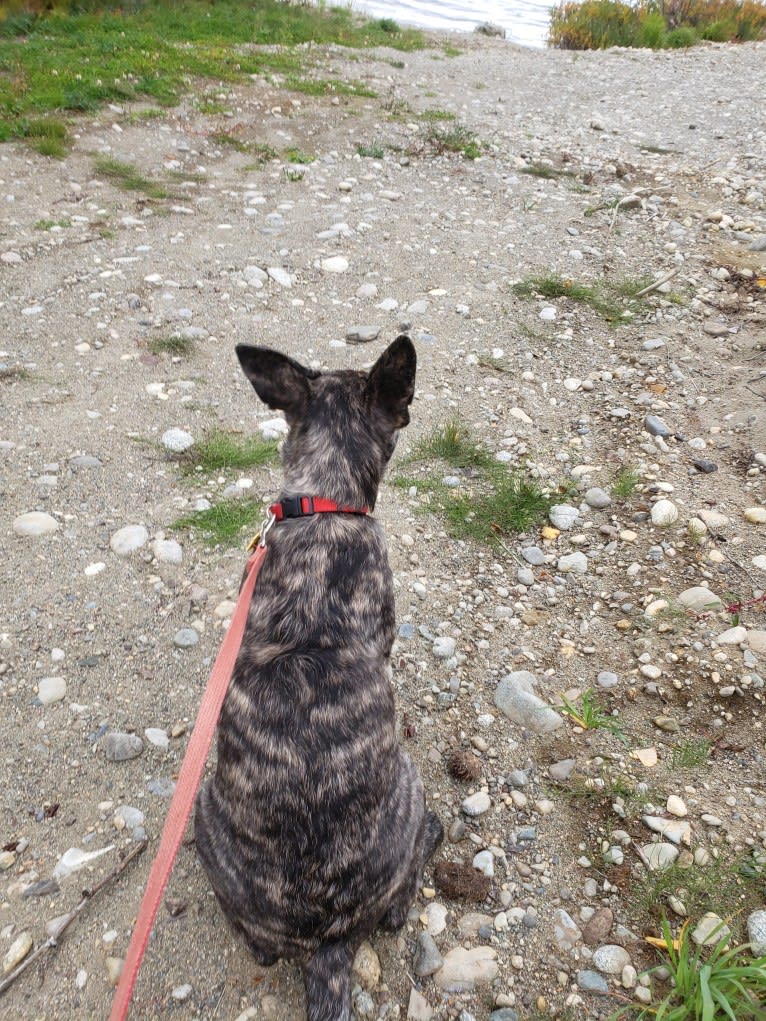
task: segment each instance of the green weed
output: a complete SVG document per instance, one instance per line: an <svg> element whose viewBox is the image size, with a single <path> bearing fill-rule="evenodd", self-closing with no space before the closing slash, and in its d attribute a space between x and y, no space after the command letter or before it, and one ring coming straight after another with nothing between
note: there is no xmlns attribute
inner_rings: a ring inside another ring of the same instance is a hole
<svg viewBox="0 0 766 1021"><path fill-rule="evenodd" d="M636 491L640 483L640 475L637 469L629 466L620 470L616 476L611 488L612 494L619 499L625 500L632 496Z"/></svg>
<svg viewBox="0 0 766 1021"><path fill-rule="evenodd" d="M110 157L97 157L94 162L94 169L98 175L105 178L122 190L140 192L150 198L157 199L163 199L167 197L168 193L165 187L160 183L141 174L139 170L132 165Z"/></svg>
<svg viewBox="0 0 766 1021"><path fill-rule="evenodd" d="M711 741L705 738L690 738L672 748L671 763L673 769L684 768L699 768L708 764L712 747Z"/></svg>
<svg viewBox="0 0 766 1021"><path fill-rule="evenodd" d="M24 122L21 126L21 133L31 146L42 155L58 158L63 158L68 150L68 132L65 124L57 119L48 117L34 119Z"/></svg>
<svg viewBox="0 0 766 1021"><path fill-rule="evenodd" d="M494 544L509 534L524 532L543 521L551 505L551 501L532 477L520 472L512 472L500 466L493 474L486 489L470 496L458 493L450 500L445 500L442 508L452 534L458 537L470 537L489 544Z"/></svg>
<svg viewBox="0 0 766 1021"><path fill-rule="evenodd" d="M194 342L192 339L178 335L173 335L168 337L156 338L149 342L148 349L155 355L167 354L175 356L185 357L191 355L194 349Z"/></svg>
<svg viewBox="0 0 766 1021"><path fill-rule="evenodd" d="M562 700L562 705L558 707L559 711L570 718L577 725L585 730L603 729L611 733L625 743L626 739L618 720L606 711L596 697L593 689L589 688L582 692L577 706L564 696Z"/></svg>
<svg viewBox="0 0 766 1021"><path fill-rule="evenodd" d="M424 133L424 140L427 147L436 154L453 153L458 153L471 160L478 159L482 153L481 145L473 133L463 125L456 124L449 127L442 127L435 123L428 123Z"/></svg>
<svg viewBox="0 0 766 1021"><path fill-rule="evenodd" d="M429 122L438 122L453 121L457 119L455 114L445 110L436 108L432 108L421 112L419 115L419 119Z"/></svg>
<svg viewBox="0 0 766 1021"><path fill-rule="evenodd" d="M497 467L497 462L491 453L472 434L468 426L458 418L453 418L442 427L433 431L429 436L420 440L416 445L408 461L442 460L452 467L460 469L488 469Z"/></svg>
<svg viewBox="0 0 766 1021"><path fill-rule="evenodd" d="M263 440L257 437L244 438L219 429L214 429L181 456L179 460L188 472L199 470L208 472L264 466L275 462L278 457L278 446L276 442Z"/></svg>
<svg viewBox="0 0 766 1021"><path fill-rule="evenodd" d="M565 171L544 163L532 163L520 169L521 174L532 176L543 179L557 179L563 177L570 177L574 176L571 171Z"/></svg>
<svg viewBox="0 0 766 1021"><path fill-rule="evenodd" d="M723 935L713 947L693 945L689 931L689 921L684 923L675 939L669 922L664 918L661 925L662 939L658 951L662 959L661 967L670 974L671 988L660 1001L650 1006L632 1004L622 1007L610 1015L609 1021L634 1017L639 1021L653 1017L657 1021L763 1021L766 998L766 956L754 958L747 947L730 947Z"/></svg>
<svg viewBox="0 0 766 1021"><path fill-rule="evenodd" d="M60 220L41 219L35 222L34 227L36 230L49 231L56 227L61 228L67 228L71 226L71 221L65 218L58 219Z"/></svg>
<svg viewBox="0 0 766 1021"><path fill-rule="evenodd" d="M262 508L251 500L242 499L221 502L204 511L197 511L178 519L169 526L172 530L198 532L210 548L219 545L228 547L236 545L244 538L244 529L254 530L264 514Z"/></svg>
<svg viewBox="0 0 766 1021"><path fill-rule="evenodd" d="M219 130L211 133L208 137L216 146L230 148L238 152L251 152L251 144L239 138L232 132L223 130Z"/></svg>
<svg viewBox="0 0 766 1021"><path fill-rule="evenodd" d="M385 149L379 142L374 141L370 144L358 144L356 148L357 154L362 157L366 158L383 159L385 155Z"/></svg>
<svg viewBox="0 0 766 1021"><path fill-rule="evenodd" d="M300 165L307 165L312 163L316 160L316 156L307 154L297 147L287 147L283 153L283 158L290 163Z"/></svg>
<svg viewBox="0 0 766 1021"><path fill-rule="evenodd" d="M572 301L587 304L610 324L615 324L622 319L627 309L617 302L604 285L600 287L583 285L555 274L530 275L530 277L512 286L513 293L523 297L541 296L549 299L566 298Z"/></svg>

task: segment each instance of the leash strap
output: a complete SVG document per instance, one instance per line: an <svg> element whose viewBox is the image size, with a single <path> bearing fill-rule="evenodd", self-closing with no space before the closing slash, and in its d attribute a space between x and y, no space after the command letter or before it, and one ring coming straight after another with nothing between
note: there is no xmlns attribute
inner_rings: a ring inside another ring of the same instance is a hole
<svg viewBox="0 0 766 1021"><path fill-rule="evenodd" d="M228 629L213 666L182 765L162 834L158 851L153 862L111 1010L109 1021L126 1021L137 976L175 859L182 840L204 769L209 750L245 630L250 603L258 575L267 551L265 545L259 545L247 562L247 573Z"/></svg>

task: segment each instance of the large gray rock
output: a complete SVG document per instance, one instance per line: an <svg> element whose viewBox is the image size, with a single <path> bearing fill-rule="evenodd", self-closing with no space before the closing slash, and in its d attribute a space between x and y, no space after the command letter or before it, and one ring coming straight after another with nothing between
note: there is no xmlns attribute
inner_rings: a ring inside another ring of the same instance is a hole
<svg viewBox="0 0 766 1021"><path fill-rule="evenodd" d="M418 977L424 977L432 975L443 966L444 961L431 935L426 932L419 935L413 963L413 970Z"/></svg>
<svg viewBox="0 0 766 1021"><path fill-rule="evenodd" d="M563 718L534 692L537 681L533 674L527 671L517 671L509 674L500 681L495 693L495 705L510 719L517 724L538 734L545 734L553 732L563 724Z"/></svg>
<svg viewBox="0 0 766 1021"><path fill-rule="evenodd" d="M483 946L468 950L458 946L447 953L442 968L434 974L434 981L440 989L450 992L470 991L478 985L490 984L498 976L497 952L493 947Z"/></svg>

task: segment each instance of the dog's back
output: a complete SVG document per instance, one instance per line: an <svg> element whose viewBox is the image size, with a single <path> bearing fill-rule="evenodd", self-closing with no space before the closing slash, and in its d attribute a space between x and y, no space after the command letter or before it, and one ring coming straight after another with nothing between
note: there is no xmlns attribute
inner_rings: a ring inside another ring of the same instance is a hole
<svg viewBox="0 0 766 1021"><path fill-rule="evenodd" d="M423 862L442 837L437 819L425 811L423 789L415 767L396 743L393 695L386 666L394 635L393 589L381 527L368 515L339 513L286 520L269 533L269 551L260 574L246 632L219 725L217 774L199 795L196 820L197 847L223 909L263 965L284 956L304 963L309 1021L334 1021L348 1016L350 967L356 947L377 925L400 926L415 893ZM243 367L263 400L286 411L290 430L283 453L286 476L283 497L315 494L351 508L374 507L379 478L394 447L396 430L407 423L414 385L414 350L408 338L398 338L369 374L346 372L318 375L267 349L238 348Z"/></svg>

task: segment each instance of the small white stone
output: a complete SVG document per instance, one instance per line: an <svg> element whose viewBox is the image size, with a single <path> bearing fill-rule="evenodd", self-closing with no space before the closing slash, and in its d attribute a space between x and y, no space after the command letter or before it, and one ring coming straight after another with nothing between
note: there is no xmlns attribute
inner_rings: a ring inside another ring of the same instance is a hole
<svg viewBox="0 0 766 1021"><path fill-rule="evenodd" d="M472 864L474 868L490 878L494 876L494 857L491 851L484 850L477 853L472 860Z"/></svg>
<svg viewBox="0 0 766 1021"><path fill-rule="evenodd" d="M744 510L744 516L750 523L761 524L766 523L766 507L752 507Z"/></svg>
<svg viewBox="0 0 766 1021"><path fill-rule="evenodd" d="M159 539L152 542L152 552L158 561L176 566L181 565L183 558L183 553L181 545L175 540Z"/></svg>
<svg viewBox="0 0 766 1021"><path fill-rule="evenodd" d="M725 631L716 638L717 644L739 644L745 641L747 634L746 628L739 626L735 626Z"/></svg>
<svg viewBox="0 0 766 1021"><path fill-rule="evenodd" d="M665 526L672 524L678 520L679 514L678 509L672 501L668 500L659 500L651 507L651 519L654 525Z"/></svg>
<svg viewBox="0 0 766 1021"><path fill-rule="evenodd" d="M119 556L126 556L144 546L148 540L148 531L143 525L129 525L120 529L111 536L110 543L111 549Z"/></svg>
<svg viewBox="0 0 766 1021"><path fill-rule="evenodd" d="M436 901L432 901L427 905L425 910L426 924L427 931L432 937L440 934L446 929L447 925L448 909L442 904Z"/></svg>
<svg viewBox="0 0 766 1021"><path fill-rule="evenodd" d="M701 918L699 922L692 932L691 937L697 945L714 945L726 940L732 934L729 928L718 915L712 912L707 912Z"/></svg>
<svg viewBox="0 0 766 1021"><path fill-rule="evenodd" d="M683 800L678 795L670 795L667 800L666 807L668 812L677 817L682 818L688 816L688 810Z"/></svg>
<svg viewBox="0 0 766 1021"><path fill-rule="evenodd" d="M59 675L55 676L44 678L39 682L38 689L38 699L44 705L49 705L62 700L66 694L67 686L64 678Z"/></svg>
<svg viewBox="0 0 766 1021"><path fill-rule="evenodd" d="M571 529L580 516L578 509L570 505L562 504L564 505L555 505L550 508L549 514L549 518L553 526L563 531Z"/></svg>
<svg viewBox="0 0 766 1021"><path fill-rule="evenodd" d="M463 800L461 808L465 814L473 817L481 815L487 812L491 807L491 799L488 793L481 791L469 796Z"/></svg>
<svg viewBox="0 0 766 1021"><path fill-rule="evenodd" d="M321 267L324 272L340 274L346 272L349 268L349 260L342 256L334 256L321 260Z"/></svg>
<svg viewBox="0 0 766 1021"><path fill-rule="evenodd" d="M182 1002L188 999L192 992L192 984L187 983L174 987L171 994L172 998L177 1001Z"/></svg>
<svg viewBox="0 0 766 1021"><path fill-rule="evenodd" d="M271 441L278 440L287 435L288 431L288 425L284 418L274 418L259 423L259 427L264 441Z"/></svg>
<svg viewBox="0 0 766 1021"><path fill-rule="evenodd" d="M441 636L434 639L432 650L435 657L442 659L449 659L455 654L456 646L455 639L447 636Z"/></svg>
<svg viewBox="0 0 766 1021"><path fill-rule="evenodd" d="M162 445L169 451L176 453L180 453L184 452L193 446L195 441L193 436L186 431L179 428L171 428L163 433L161 440Z"/></svg>
<svg viewBox="0 0 766 1021"><path fill-rule="evenodd" d="M14 533L29 537L38 537L48 535L58 530L60 524L48 513L32 511L21 515L15 518L12 525Z"/></svg>
<svg viewBox="0 0 766 1021"><path fill-rule="evenodd" d="M94 562L88 565L84 569L84 573L86 577L93 577L99 574L105 569L106 565L105 562Z"/></svg>
<svg viewBox="0 0 766 1021"><path fill-rule="evenodd" d="M159 748L164 751L168 749L169 745L169 736L164 728L148 727L144 732L147 739L152 745Z"/></svg>
<svg viewBox="0 0 766 1021"><path fill-rule="evenodd" d="M26 956L32 948L33 944L33 939L30 933L25 931L19 934L13 942L6 953L3 958L2 966L3 974L7 974L13 970Z"/></svg>
<svg viewBox="0 0 766 1021"><path fill-rule="evenodd" d="M570 554L565 555L559 558L557 564L557 569L562 573L586 574L588 570L588 561L586 555L579 550Z"/></svg>
<svg viewBox="0 0 766 1021"><path fill-rule="evenodd" d="M269 276L278 284L282 287L288 289L292 288L293 281L291 276L287 271L280 267L268 267L267 270Z"/></svg>

